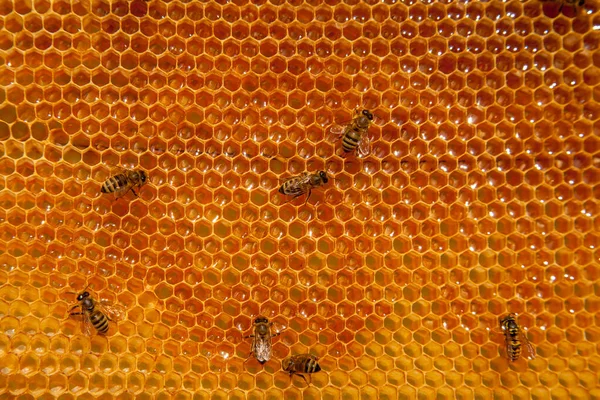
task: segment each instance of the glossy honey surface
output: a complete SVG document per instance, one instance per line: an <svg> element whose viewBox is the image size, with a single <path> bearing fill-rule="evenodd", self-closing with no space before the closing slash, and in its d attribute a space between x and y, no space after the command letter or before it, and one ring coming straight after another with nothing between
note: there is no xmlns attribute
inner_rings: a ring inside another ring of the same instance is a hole
<svg viewBox="0 0 600 400"><path fill-rule="evenodd" d="M600 399L599 380L600 139L600 40L598 2L589 0L576 15L567 7L558 12L559 2L519 1L282 1L0 0L0 399L417 399ZM79 320L67 316L77 293L89 283L94 297L123 305L128 314L105 335L83 336ZM327 139L332 124L348 121L357 106L374 113L369 157L339 154L340 144ZM503 355L504 339L498 319L515 312L538 358L509 363ZM274 340L273 358L263 366L248 356L251 342L244 339L258 314L266 315L283 334ZM136 197L131 194L117 200L99 190L116 165L148 172L149 180ZM277 192L281 178L322 169L334 179L305 199L290 201ZM319 357L322 371L313 375L311 387L281 371L281 359L307 351Z"/></svg>

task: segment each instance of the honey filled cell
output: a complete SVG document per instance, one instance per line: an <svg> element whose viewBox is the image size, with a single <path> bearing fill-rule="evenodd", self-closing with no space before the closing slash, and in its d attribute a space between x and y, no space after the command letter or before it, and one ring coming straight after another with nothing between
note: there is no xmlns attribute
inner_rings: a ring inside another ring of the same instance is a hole
<svg viewBox="0 0 600 400"><path fill-rule="evenodd" d="M13 398L273 399L277 398L380 399L597 397L598 324L599 164L597 85L599 68L598 1L545 0L469 2L275 1L193 2L177 0L2 1L0 8L0 397Z"/></svg>

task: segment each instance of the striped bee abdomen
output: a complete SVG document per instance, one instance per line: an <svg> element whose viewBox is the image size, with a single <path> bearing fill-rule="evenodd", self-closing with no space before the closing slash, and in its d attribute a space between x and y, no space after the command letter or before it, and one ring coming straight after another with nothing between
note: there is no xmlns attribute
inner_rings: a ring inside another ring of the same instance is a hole
<svg viewBox="0 0 600 400"><path fill-rule="evenodd" d="M342 147L345 152L350 152L356 149L359 143L361 138L361 134L355 130L351 129L343 136L342 141Z"/></svg>
<svg viewBox="0 0 600 400"><path fill-rule="evenodd" d="M97 310L95 310L89 315L90 321L96 330L100 333L106 333L108 330L109 326L108 322L109 322L107 317L101 312Z"/></svg>
<svg viewBox="0 0 600 400"><path fill-rule="evenodd" d="M101 191L103 193L113 193L123 187L127 185L128 181L126 176L123 174L119 174L114 176L107 179L102 186Z"/></svg>
<svg viewBox="0 0 600 400"><path fill-rule="evenodd" d="M321 371L321 368L317 360L310 358L306 364L304 372L309 373L313 373Z"/></svg>
<svg viewBox="0 0 600 400"><path fill-rule="evenodd" d="M512 330L509 334L508 352L509 357L512 361L516 361L520 356L521 350L521 343L518 337L518 332L512 332Z"/></svg>

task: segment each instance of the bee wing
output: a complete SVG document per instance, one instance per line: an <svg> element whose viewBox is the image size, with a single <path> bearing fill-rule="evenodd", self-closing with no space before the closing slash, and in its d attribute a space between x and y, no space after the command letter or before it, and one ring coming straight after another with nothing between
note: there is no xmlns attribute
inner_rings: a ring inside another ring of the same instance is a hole
<svg viewBox="0 0 600 400"><path fill-rule="evenodd" d="M271 357L272 350L272 346L271 339L267 338L255 337L253 343L253 352L258 361L263 362L268 361Z"/></svg>
<svg viewBox="0 0 600 400"><path fill-rule="evenodd" d="M300 180L299 178L298 184L302 186L310 185L311 177L312 174L308 173L310 172L304 172L303 174L299 176Z"/></svg>
<svg viewBox="0 0 600 400"><path fill-rule="evenodd" d="M128 181L127 184L121 187L114 192L115 198L116 199L118 199L122 197L129 192L134 185L132 182Z"/></svg>
<svg viewBox="0 0 600 400"><path fill-rule="evenodd" d="M296 186L304 186L310 183L310 179L311 175L309 172L303 172L303 173L297 176L288 177L284 178L279 178L282 184L291 180L296 180Z"/></svg>
<svg viewBox="0 0 600 400"><path fill-rule="evenodd" d="M521 330L520 329L520 333L519 333L521 341L523 345L524 351L523 349L523 354L526 358L535 359L536 355L533 346L527 338L525 333Z"/></svg>
<svg viewBox="0 0 600 400"><path fill-rule="evenodd" d="M82 315L81 313L82 321L81 330L85 335L89 336L92 334L92 330L93 326L89 317L88 313L82 310Z"/></svg>
<svg viewBox="0 0 600 400"><path fill-rule="evenodd" d="M329 140L327 141L333 141L340 138L346 132L348 128L351 124L353 120L347 120L349 121L345 121L338 123L340 124L334 124L330 129L330 134L327 139Z"/></svg>
<svg viewBox="0 0 600 400"><path fill-rule="evenodd" d="M333 125L330 130L330 133L334 135L340 136L345 132L347 125L337 124L335 125Z"/></svg>
<svg viewBox="0 0 600 400"><path fill-rule="evenodd" d="M112 321L118 322L123 319L126 313L125 308L120 305L113 304L107 301L101 301L96 304L105 315Z"/></svg>
<svg viewBox="0 0 600 400"><path fill-rule="evenodd" d="M365 132L362 136L361 140L359 143L358 147L358 151L360 155L365 156L369 155L371 151L371 141L367 132Z"/></svg>

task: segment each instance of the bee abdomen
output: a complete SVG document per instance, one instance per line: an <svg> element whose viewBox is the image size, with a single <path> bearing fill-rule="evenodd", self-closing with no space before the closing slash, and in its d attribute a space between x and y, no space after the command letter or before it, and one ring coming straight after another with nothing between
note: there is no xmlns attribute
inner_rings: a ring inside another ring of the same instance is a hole
<svg viewBox="0 0 600 400"><path fill-rule="evenodd" d="M516 346L512 346L510 350L509 355L511 361L516 361L520 356L521 351L520 347Z"/></svg>
<svg viewBox="0 0 600 400"><path fill-rule="evenodd" d="M360 140L360 134L354 131L350 131L343 137L342 142L342 147L344 151L349 152L353 151L357 147Z"/></svg>
<svg viewBox="0 0 600 400"><path fill-rule="evenodd" d="M127 180L126 175L120 174L109 178L105 181L102 187L101 191L104 193L113 193L127 184Z"/></svg>
<svg viewBox="0 0 600 400"><path fill-rule="evenodd" d="M309 359L305 366L304 372L307 373L313 373L321 371L321 368L317 361L313 359Z"/></svg>
<svg viewBox="0 0 600 400"><path fill-rule="evenodd" d="M108 329L109 326L107 317L101 312L96 310L97 311L92 312L90 316L90 321L96 330L100 333L105 333L109 330Z"/></svg>

